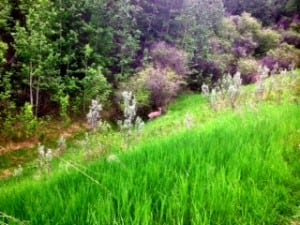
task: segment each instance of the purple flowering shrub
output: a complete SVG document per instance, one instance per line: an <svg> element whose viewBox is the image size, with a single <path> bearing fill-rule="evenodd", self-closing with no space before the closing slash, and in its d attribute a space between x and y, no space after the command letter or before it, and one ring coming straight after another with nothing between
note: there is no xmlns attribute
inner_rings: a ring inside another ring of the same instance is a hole
<svg viewBox="0 0 300 225"><path fill-rule="evenodd" d="M151 101L155 107L159 107L167 105L172 99L178 95L185 85L185 82L182 76L179 75L175 72L169 69L161 69L153 68L149 67L147 71L149 77L146 81L146 87L149 91L150 89L151 97Z"/></svg>
<svg viewBox="0 0 300 225"><path fill-rule="evenodd" d="M300 34L298 32L292 31L287 31L283 33L283 38L284 42L285 42L290 45L292 45L299 49L300 49Z"/></svg>
<svg viewBox="0 0 300 225"><path fill-rule="evenodd" d="M124 85L130 87L136 97L137 103L142 113L150 108L156 108L165 106L175 97L182 91L186 84L185 78L169 68L156 68L152 66L148 66L139 72L131 78L129 82Z"/></svg>
<svg viewBox="0 0 300 225"><path fill-rule="evenodd" d="M235 56L239 58L242 57L248 57L252 55L255 51L255 50L258 46L258 44L253 40L254 39L250 36L246 37L243 37L236 39L233 45L232 51Z"/></svg>
<svg viewBox="0 0 300 225"><path fill-rule="evenodd" d="M186 73L186 62L187 60L186 53L183 51L171 46L164 42L159 42L155 44L154 44L150 50L150 55L152 59L153 64L155 68L162 70L169 68L175 72L179 75L184 76Z"/></svg>

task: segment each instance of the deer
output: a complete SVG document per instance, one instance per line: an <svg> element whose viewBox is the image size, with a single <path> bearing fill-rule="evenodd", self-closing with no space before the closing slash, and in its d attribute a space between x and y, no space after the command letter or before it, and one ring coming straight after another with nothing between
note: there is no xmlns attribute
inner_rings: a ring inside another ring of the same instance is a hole
<svg viewBox="0 0 300 225"><path fill-rule="evenodd" d="M153 119L160 117L162 114L162 107L160 107L159 106L158 111L154 111L148 114L148 117L150 120Z"/></svg>

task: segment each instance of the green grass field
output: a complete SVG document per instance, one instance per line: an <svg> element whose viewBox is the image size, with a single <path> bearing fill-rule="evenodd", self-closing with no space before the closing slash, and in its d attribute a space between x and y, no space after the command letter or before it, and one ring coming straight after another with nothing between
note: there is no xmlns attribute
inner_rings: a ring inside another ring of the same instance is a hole
<svg viewBox="0 0 300 225"><path fill-rule="evenodd" d="M51 174L37 180L30 176L3 183L0 187L0 224L32 224L41 225L52 224L147 225L171 225L246 224L300 224L300 105L289 101L260 103L253 109L246 106L235 110L226 110L216 113L211 111L205 99L199 95L188 95L180 98L170 107L167 115L147 124L143 133L135 140L131 140L130 150L121 153L115 145L114 155L107 155L89 163L83 164L75 163L70 156L56 160L57 167ZM189 127L184 123L188 114L193 126Z"/></svg>

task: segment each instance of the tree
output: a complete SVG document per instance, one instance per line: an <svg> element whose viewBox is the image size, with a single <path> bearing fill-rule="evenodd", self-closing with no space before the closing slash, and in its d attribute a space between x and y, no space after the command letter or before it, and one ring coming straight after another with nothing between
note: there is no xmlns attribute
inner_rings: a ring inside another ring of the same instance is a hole
<svg viewBox="0 0 300 225"><path fill-rule="evenodd" d="M299 15L300 11L300 2L297 0L288 0L287 5L286 3L286 7L285 9L287 13L291 14L296 13L296 14L298 13Z"/></svg>
<svg viewBox="0 0 300 225"><path fill-rule="evenodd" d="M181 37L181 43L183 48L192 55L194 59L205 58L207 57L208 49L208 39L211 35L214 32L221 22L224 14L224 9L223 4L221 0L204 0L200 1L194 0L184 0L184 10L180 18L182 22L183 34Z"/></svg>
<svg viewBox="0 0 300 225"><path fill-rule="evenodd" d="M140 47L140 31L137 26L137 17L138 9L135 5L131 4L131 0L121 0L117 1L108 1L107 8L106 19L107 17L106 29L109 28L111 29L112 38L112 42L114 43L112 50L113 57L110 56L113 64L112 71L120 78L126 78L133 72L132 68L135 61L137 52Z"/></svg>
<svg viewBox="0 0 300 225"><path fill-rule="evenodd" d="M279 0L281 1L275 0L264 1L256 0L249 1L247 0L223 0L224 4L225 7L227 12L233 15L239 15L245 12L251 13L252 15L253 16L262 21L264 25L269 25L272 23L277 21L280 16L284 13L285 9L285 7L288 1L294 1L292 0Z"/></svg>
<svg viewBox="0 0 300 225"><path fill-rule="evenodd" d="M7 0L0 1L0 118L2 123L9 115L14 107L14 105L11 98L12 94L12 90L11 73L7 70L7 66L8 62L7 60L10 47L8 43L10 41L9 36L10 38L9 30L10 32L10 27L9 22L11 22L11 18L10 14L12 9L11 3Z"/></svg>
<svg viewBox="0 0 300 225"><path fill-rule="evenodd" d="M52 20L56 14L50 0L39 0L37 1L33 0L21 1L20 7L26 16L26 26L22 26L18 23L16 27L15 42L16 53L20 64L21 64L21 74L23 76L23 83L25 84L27 91L29 88L29 97L30 103L35 109L35 115L37 115L39 111L40 99L41 90L47 91L51 90L51 86L54 87L57 82L57 68L56 64L58 60L58 56L54 48L54 44L49 37L54 32L52 25Z"/></svg>

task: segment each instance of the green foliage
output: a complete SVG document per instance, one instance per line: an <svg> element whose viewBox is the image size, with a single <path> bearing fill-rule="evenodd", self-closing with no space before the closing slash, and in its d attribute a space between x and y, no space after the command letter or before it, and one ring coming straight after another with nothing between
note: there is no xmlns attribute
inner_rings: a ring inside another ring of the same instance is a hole
<svg viewBox="0 0 300 225"><path fill-rule="evenodd" d="M287 5L286 3L285 9L288 13L292 14L293 13L299 13L300 9L300 6L299 1L295 0L288 0Z"/></svg>
<svg viewBox="0 0 300 225"><path fill-rule="evenodd" d="M226 40L230 42L231 43L240 36L240 34L237 29L237 27L232 18L228 17L224 17L226 18L223 18L221 23L216 31L216 33L222 40Z"/></svg>
<svg viewBox="0 0 300 225"><path fill-rule="evenodd" d="M27 103L26 103L23 108L19 117L18 120L22 127L22 131L25 134L26 138L30 137L34 135L38 128L38 122L33 112L33 107L31 104Z"/></svg>
<svg viewBox="0 0 300 225"><path fill-rule="evenodd" d="M11 5L9 0L2 0L0 4L0 29L5 30L7 27L8 29L8 23L7 25L9 18L10 20L10 18L9 14L10 16ZM2 35L3 34L0 34L0 38Z"/></svg>
<svg viewBox="0 0 300 225"><path fill-rule="evenodd" d="M154 43L163 42L169 44L171 50L178 48L183 49L188 55L188 61L196 75L196 80L202 80L202 74L206 71L216 77L226 71L234 71L240 56L236 56L232 50L241 42L243 54L248 43L252 48L256 48L256 55L253 55L254 49L247 52L244 57L260 56L277 46L279 36L269 29L263 30L260 22L246 13L236 17L224 18L224 5L240 6L241 10L250 12L255 16L260 15L263 9L266 15L260 18L269 18L270 13L275 15L279 5L284 5L286 0L275 4L274 0L262 2L255 1L217 0L203 0L199 1L189 0L157 0L153 1L143 0L136 1L126 0L115 1L111 0L92 1L80 0L20 0L16 1L2 0L0 5L0 109L2 118L9 114L5 108L11 104L16 106L18 112L27 100L33 106L34 114L38 116L61 112L65 114L68 108L72 109L82 115L86 113L87 107L91 100L96 98L105 103L108 99L112 91L112 87L118 87L120 81L125 82L142 67L151 63L151 56L156 66L169 61L167 66L179 74L183 74L187 72L186 68L178 70L181 64L169 59L176 58L172 51L167 51L155 62L155 54L147 55ZM149 90L138 88L137 98L146 105L152 104ZM295 8L295 2L292 0L288 2L289 8ZM297 41L297 35L290 35L289 39ZM198 66L204 61L208 69ZM142 83L147 81L137 79L136 83ZM64 96L70 96L67 104ZM172 76L166 75L166 80L170 80ZM213 50L210 45L214 45L218 48ZM142 61L149 56L147 63ZM162 74L170 72L164 69ZM205 73L204 78L210 77ZM61 110L55 109L61 106Z"/></svg>
<svg viewBox="0 0 300 225"><path fill-rule="evenodd" d="M16 124L18 119L16 115L16 107L13 103L10 102L6 103L6 107L7 105L8 107L1 111L1 136L5 139L11 139L15 140L18 139L18 134L16 134L15 130Z"/></svg>
<svg viewBox="0 0 300 225"><path fill-rule="evenodd" d="M300 65L300 50L291 45L289 45L285 43L282 43L278 48L270 50L268 53L268 55L272 57L278 61L286 64L290 64L294 63L296 67L299 67Z"/></svg>
<svg viewBox="0 0 300 225"><path fill-rule="evenodd" d="M184 6L183 13L178 18L179 21L182 21L181 28L182 32L183 30L180 42L181 44L181 48L191 55L192 59L198 59L203 57L207 57L208 51L207 42L212 33L220 24L224 15L224 11L223 2L219 0L210 1L208 0L197 1L189 0L184 1Z"/></svg>
<svg viewBox="0 0 300 225"><path fill-rule="evenodd" d="M255 38L258 44L258 48L256 49L256 53L260 55L265 55L269 50L274 49L279 46L281 39L281 35L277 32L275 30L267 29L261 29L263 30L258 30L255 35Z"/></svg>
<svg viewBox="0 0 300 225"><path fill-rule="evenodd" d="M60 96L59 103L60 101L60 115L62 119L67 123L65 124L69 124L70 122L70 120L69 116L68 111L70 104L69 99L69 95L65 95L67 96Z"/></svg>
<svg viewBox="0 0 300 225"><path fill-rule="evenodd" d="M256 74L259 66L258 62L254 59L250 58L240 58L238 62L238 68L241 73L241 76L244 82L249 83Z"/></svg>
<svg viewBox="0 0 300 225"><path fill-rule="evenodd" d="M241 16L238 25L238 29L241 34L250 33L256 33L257 31L262 29L262 25L261 24L258 20L251 16L251 14L249 13L244 12Z"/></svg>
<svg viewBox="0 0 300 225"><path fill-rule="evenodd" d="M107 25L112 33L112 43L113 41L112 50L114 55L113 57L109 56L108 57L112 58L113 63L118 66L118 71L114 71L117 73L118 79L122 79L126 78L131 75L132 71L132 66L135 60L137 52L140 48L140 37L141 33L137 26L137 21L136 17L138 12L138 8L133 5L130 0L120 0L114 2L108 1L110 5L106 11L106 18L108 18ZM99 12L95 11L96 15ZM104 3L99 2L100 5Z"/></svg>
<svg viewBox="0 0 300 225"><path fill-rule="evenodd" d="M1 118L3 123L2 127L1 134L3 138L9 140L11 139L15 141L22 141L36 136L37 132L40 127L40 123L35 116L33 110L33 106L29 103L25 103L25 105L21 108L21 112L17 113L16 106L12 103L10 103L5 111L2 112L5 117Z"/></svg>
<svg viewBox="0 0 300 225"><path fill-rule="evenodd" d="M280 0L282 1L272 0L265 1L255 0L250 1L244 0L223 0L226 10L229 14L234 15L239 15L245 12L251 13L253 16L263 22L264 25L269 25L275 22L277 22L277 19L284 13L286 4L290 0ZM292 2L296 2L298 0L291 0Z"/></svg>
<svg viewBox="0 0 300 225"><path fill-rule="evenodd" d="M50 87L55 87L57 84L57 79L58 71L55 67L56 63L57 65L58 57L54 47L55 43L51 41L50 36L52 34L53 30L52 24L55 14L52 3L48 0L42 0L40 1L21 1L20 8L25 12L27 12L26 17L26 26L21 26L19 22L16 26L15 43L16 53L21 64L21 70L19 74L22 79L22 84L25 85L25 91L28 92L22 94L29 96L31 105L35 108L35 114L37 115L40 105L41 99L41 91L52 91Z"/></svg>
<svg viewBox="0 0 300 225"><path fill-rule="evenodd" d="M96 67L98 68L88 68L86 72L88 73L86 75L81 81L84 90L83 92L82 103L85 107L85 105L89 105L92 100L95 99L99 100L102 104L107 104L108 99L111 93L111 86L107 81L102 72L102 68L100 67Z"/></svg>
<svg viewBox="0 0 300 225"><path fill-rule="evenodd" d="M173 99L177 96L185 85L184 78L180 75L168 68L160 69L152 66L148 66L133 77L131 81L128 86L133 88L135 94L136 94L138 102L141 106L152 106L159 107L166 106Z"/></svg>
<svg viewBox="0 0 300 225"><path fill-rule="evenodd" d="M7 109L7 103L10 102L11 95L12 93L12 89L11 78L12 74L8 73L1 75L0 90L0 111L5 110L6 107Z"/></svg>
<svg viewBox="0 0 300 225"><path fill-rule="evenodd" d="M0 63L6 62L5 61L5 54L8 48L7 44L3 42L0 41Z"/></svg>
<svg viewBox="0 0 300 225"><path fill-rule="evenodd" d="M295 101L300 105L300 78L298 77L295 82L293 88L294 93L295 97ZM298 75L300 73L299 69L298 71Z"/></svg>
<svg viewBox="0 0 300 225"><path fill-rule="evenodd" d="M298 32L295 28L297 27L292 27L291 29L286 31L282 31L282 35L285 42L291 45L293 45L297 48L299 48L300 46L300 29L299 30ZM299 25L299 29L300 27Z"/></svg>
<svg viewBox="0 0 300 225"><path fill-rule="evenodd" d="M215 54L211 54L212 60L215 65L220 69L221 73L224 74L231 72L232 67L236 64L236 59L234 55L229 53L217 54L216 52Z"/></svg>
<svg viewBox="0 0 300 225"><path fill-rule="evenodd" d="M140 109L149 108L151 105L151 91L147 88L146 84L149 77L147 71L147 69L143 69L145 70L142 70L135 75L131 77L128 81L123 84L121 89L123 89L125 90L129 88L133 93L136 99L137 107Z"/></svg>

